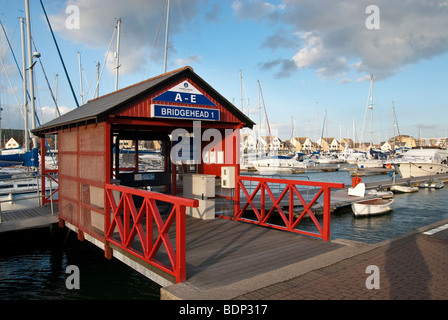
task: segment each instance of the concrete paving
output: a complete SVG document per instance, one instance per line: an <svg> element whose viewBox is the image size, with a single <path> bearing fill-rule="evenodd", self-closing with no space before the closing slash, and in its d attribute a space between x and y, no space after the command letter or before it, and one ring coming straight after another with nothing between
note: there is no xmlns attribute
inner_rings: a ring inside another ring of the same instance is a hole
<svg viewBox="0 0 448 320"><path fill-rule="evenodd" d="M305 274L252 291L234 298L236 300L444 300L448 299L448 219L442 221L395 238L380 243L374 248L368 248L359 254L355 254L348 258L341 257L340 260L325 267L317 268Z"/></svg>

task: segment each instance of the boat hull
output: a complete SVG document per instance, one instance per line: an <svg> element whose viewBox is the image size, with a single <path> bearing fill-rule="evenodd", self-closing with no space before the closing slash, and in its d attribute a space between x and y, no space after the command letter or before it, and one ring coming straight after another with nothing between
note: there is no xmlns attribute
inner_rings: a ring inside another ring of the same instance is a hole
<svg viewBox="0 0 448 320"><path fill-rule="evenodd" d="M425 163L412 162L408 163L399 163L394 165L396 170L401 176L403 178L419 177L424 176L435 175L440 174L444 174L448 173L448 166L444 164L430 163Z"/></svg>
<svg viewBox="0 0 448 320"><path fill-rule="evenodd" d="M419 185L420 188L439 189L443 188L444 187L444 183L440 182L424 182Z"/></svg>
<svg viewBox="0 0 448 320"><path fill-rule="evenodd" d="M390 190L394 192L401 193L407 193L418 192L418 187L412 187L406 186L395 185L391 186Z"/></svg>
<svg viewBox="0 0 448 320"><path fill-rule="evenodd" d="M352 210L355 216L367 216L378 215L386 213L392 210L392 205L395 199L387 199L387 200L379 198L377 199L364 200L352 203Z"/></svg>
<svg viewBox="0 0 448 320"><path fill-rule="evenodd" d="M284 158L278 157L280 158L271 158L259 160L250 163L258 172L263 173L291 173L295 170L302 170L307 167L307 163L303 162L295 161L297 160Z"/></svg>

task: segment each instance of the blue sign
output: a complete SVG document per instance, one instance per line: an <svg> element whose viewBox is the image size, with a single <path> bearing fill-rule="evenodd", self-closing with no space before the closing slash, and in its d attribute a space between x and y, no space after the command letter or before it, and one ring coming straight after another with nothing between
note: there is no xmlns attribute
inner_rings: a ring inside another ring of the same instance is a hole
<svg viewBox="0 0 448 320"><path fill-rule="evenodd" d="M192 120L215 121L220 121L220 114L219 110L215 109L176 106L160 105L154 104L150 106L152 110L151 117L160 118L185 119Z"/></svg>
<svg viewBox="0 0 448 320"><path fill-rule="evenodd" d="M213 102L187 81L185 81L173 87L156 97L151 100L155 101L176 103L211 106L217 106Z"/></svg>
<svg viewBox="0 0 448 320"><path fill-rule="evenodd" d="M186 104L192 104L210 106L217 106L205 96L201 94L200 95L196 94L170 91L167 91L153 99L153 101L168 102L174 102Z"/></svg>

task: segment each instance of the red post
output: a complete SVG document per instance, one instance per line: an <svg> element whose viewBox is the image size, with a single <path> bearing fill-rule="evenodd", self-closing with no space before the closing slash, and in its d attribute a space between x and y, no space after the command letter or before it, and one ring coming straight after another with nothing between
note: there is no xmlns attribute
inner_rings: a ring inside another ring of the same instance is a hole
<svg viewBox="0 0 448 320"><path fill-rule="evenodd" d="M330 240L330 218L331 214L330 210L331 200L331 189L328 187L323 187L324 191L324 206L323 211L324 209L323 216L324 214L323 223L323 231L322 238L325 242Z"/></svg>
<svg viewBox="0 0 448 320"><path fill-rule="evenodd" d="M235 182L236 184L234 198L234 218L240 211L240 191L241 193L240 184L240 178L239 176L240 175L236 176L236 180Z"/></svg>
<svg viewBox="0 0 448 320"><path fill-rule="evenodd" d="M186 207L184 206L176 205L176 283L182 282L186 280L186 232L185 217Z"/></svg>
<svg viewBox="0 0 448 320"><path fill-rule="evenodd" d="M41 193L42 205L44 205L48 202L45 197L46 193L45 179L44 175L46 174L45 157L45 136L41 138L41 157L40 155L41 161Z"/></svg>
<svg viewBox="0 0 448 320"><path fill-rule="evenodd" d="M293 189L291 184L288 184L289 194L289 223L288 227L289 229L292 228L293 224L294 210L294 196Z"/></svg>

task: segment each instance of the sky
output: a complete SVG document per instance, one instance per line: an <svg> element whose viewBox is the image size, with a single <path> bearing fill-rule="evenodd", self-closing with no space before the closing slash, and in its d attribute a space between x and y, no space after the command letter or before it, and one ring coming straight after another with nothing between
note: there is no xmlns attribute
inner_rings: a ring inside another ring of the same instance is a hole
<svg viewBox="0 0 448 320"><path fill-rule="evenodd" d="M321 137L349 138L376 143L387 140L397 133L424 138L447 137L448 131L448 1L414 0L341 1L324 0L171 0L168 40L167 72L189 65L195 72L257 123L267 115L271 131L283 139L308 136L315 141ZM95 97L98 62L100 74L99 95L115 91L115 62L117 21L121 20L118 87L122 88L163 73L166 18L166 0L80 0L76 1L42 0L53 30L78 102L82 104ZM56 74L57 78L57 102L61 113L77 107L39 0L30 0L32 37L41 57L35 68L36 111L41 124L55 118L55 107L49 88L56 94ZM17 105L23 103L22 84L4 33L0 30L0 55L5 66L0 65L0 101L2 109L2 128L23 128L22 108ZM0 0L0 18L18 62L21 67L21 38L19 17L26 17L24 0ZM80 79L79 57L81 57L82 83ZM370 83L373 74L373 91Z"/></svg>

